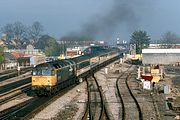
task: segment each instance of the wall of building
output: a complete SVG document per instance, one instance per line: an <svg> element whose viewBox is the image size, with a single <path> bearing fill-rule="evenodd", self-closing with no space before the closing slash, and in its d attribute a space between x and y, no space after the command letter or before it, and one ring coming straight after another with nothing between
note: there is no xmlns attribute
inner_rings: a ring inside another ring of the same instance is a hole
<svg viewBox="0 0 180 120"><path fill-rule="evenodd" d="M143 53L142 56L142 63L145 64L177 64L177 62L180 62L180 53Z"/></svg>

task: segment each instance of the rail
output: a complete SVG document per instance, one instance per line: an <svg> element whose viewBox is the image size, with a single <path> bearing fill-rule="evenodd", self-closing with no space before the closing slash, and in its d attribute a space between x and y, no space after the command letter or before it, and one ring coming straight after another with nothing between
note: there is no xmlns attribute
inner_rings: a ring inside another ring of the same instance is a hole
<svg viewBox="0 0 180 120"><path fill-rule="evenodd" d="M143 117L141 109L139 104L137 100L133 94L128 84L128 80L130 79L131 75L130 73L128 76L128 78L127 76L125 83L126 81L126 85L132 98L133 98L136 104L139 114L139 120L143 120Z"/></svg>
<svg viewBox="0 0 180 120"><path fill-rule="evenodd" d="M98 91L101 102L100 101L101 107L101 111L100 109L99 117L96 119L100 120L103 120L105 118L108 120L110 120L110 118L107 111L105 104L105 102L101 86L99 86L98 82L93 73L92 77L94 80L97 87L97 91ZM91 101L92 97L90 91L90 86L88 80L86 79L87 84L88 98L86 108L84 114L82 118L82 120L87 120L89 116L89 119L92 120L96 117L94 115L93 117L92 111L93 113L91 106Z"/></svg>
<svg viewBox="0 0 180 120"><path fill-rule="evenodd" d="M124 102L123 98L122 94L121 96L122 92L120 89L120 83L119 85L120 78L121 78L127 74L126 78L125 79L125 83L129 93L134 101L136 105L138 111L139 117L138 115L139 120L142 120L143 118L143 117L140 106L138 103L138 102L132 92L128 84L128 81L130 78L131 77L129 73L128 73L130 69L132 66L131 66L119 76L116 81L116 86L119 98L121 103L122 110L121 114L122 112L121 116L122 120L126 120L127 112L126 111L125 102L124 104L125 100Z"/></svg>

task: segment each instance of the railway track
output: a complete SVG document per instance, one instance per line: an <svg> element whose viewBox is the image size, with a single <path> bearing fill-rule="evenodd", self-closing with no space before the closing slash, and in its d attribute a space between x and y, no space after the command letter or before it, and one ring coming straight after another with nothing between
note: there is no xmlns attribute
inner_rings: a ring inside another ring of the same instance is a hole
<svg viewBox="0 0 180 120"><path fill-rule="evenodd" d="M29 84L22 86L18 88L12 90L0 95L0 105L4 104L15 99L25 93L25 94L29 94L27 93L31 91L31 85Z"/></svg>
<svg viewBox="0 0 180 120"><path fill-rule="evenodd" d="M0 76L11 72L17 71L17 69L12 69L10 70L4 70L0 72Z"/></svg>
<svg viewBox="0 0 180 120"><path fill-rule="evenodd" d="M62 90L55 95L48 97L40 97L42 98L35 97L31 99L25 101L17 105L11 107L2 111L0 111L0 118L1 120L12 119L27 119L31 118L40 111L50 104L63 95L70 89L72 89L73 86L69 87L68 87L63 90ZM101 100L101 102L90 102L90 108L89 110L99 119L109 119L106 110L105 103L103 99L103 96L102 91L95 78L96 77L91 77L95 79L94 85L97 84L97 90L100 91L99 94L99 100ZM10 94L15 91L14 89L18 87L22 86L26 84L29 84L31 80L30 78L23 80L14 82L10 84L5 85L0 88L0 94L5 96L6 95ZM96 106L95 110L99 110L99 115L96 115L92 109L93 109L93 103L98 104L102 107L100 107ZM91 95L92 94L93 94L95 93L92 93L97 91L92 91ZM10 96L9 98L11 99L14 97ZM18 96L18 93L15 95L13 96ZM4 99L8 101L8 98ZM98 97L95 95L94 98ZM98 100L97 98L96 100ZM2 103L3 105L3 102Z"/></svg>
<svg viewBox="0 0 180 120"><path fill-rule="evenodd" d="M3 86L1 86L0 91L0 96L5 94L11 91L13 91L13 89L14 89L27 84L30 84L31 80L31 77L23 79L22 80L11 83Z"/></svg>
<svg viewBox="0 0 180 120"><path fill-rule="evenodd" d="M130 119L136 119L143 120L143 114L142 114L140 106L138 102L132 92L130 86L128 82L130 80L131 76L131 74L129 74L130 67L129 69L118 77L116 82L116 86L119 98L120 98L121 106L121 117L119 117L123 120Z"/></svg>
<svg viewBox="0 0 180 120"><path fill-rule="evenodd" d="M91 120L97 119L98 120L102 120L107 119L105 120L110 120L110 118L108 114L106 109L105 102L101 86L100 87L94 75L87 80L86 78L87 85L88 95L88 99L85 112L82 118L82 120L87 120L89 118Z"/></svg>
<svg viewBox="0 0 180 120"><path fill-rule="evenodd" d="M38 99L36 98L32 98L34 99L30 99L19 104L6 109L0 112L0 119L3 120L14 119L18 119L22 118L18 116L17 118L16 114L21 111L22 113L22 111L25 112L23 110L29 106L30 105Z"/></svg>
<svg viewBox="0 0 180 120"><path fill-rule="evenodd" d="M29 94L29 92L31 89L31 77L29 77L29 74L24 74L23 76L16 78L18 77L16 77L12 79L10 79L6 81L1 81L2 85L1 83L0 90L0 105L2 105L9 102L14 100L20 96L24 94Z"/></svg>
<svg viewBox="0 0 180 120"><path fill-rule="evenodd" d="M3 81L7 80L7 79L15 77L19 75L21 75L32 70L32 67L27 67L29 68L22 68L19 74L17 70L11 70L0 73L0 82Z"/></svg>
<svg viewBox="0 0 180 120"><path fill-rule="evenodd" d="M13 106L0 112L0 120L15 119L22 119L24 120L29 119L33 117L43 109L48 106L48 105L52 103L60 97L64 95L66 93L71 89L75 86L74 85L72 86L71 86L62 90L56 94L51 96L45 97L35 97L29 100L22 102L22 103L15 106Z"/></svg>

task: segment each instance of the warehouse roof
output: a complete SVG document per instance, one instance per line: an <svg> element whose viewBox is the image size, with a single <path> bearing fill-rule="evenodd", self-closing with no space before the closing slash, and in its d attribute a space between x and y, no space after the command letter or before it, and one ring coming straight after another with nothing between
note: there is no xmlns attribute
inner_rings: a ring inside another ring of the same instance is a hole
<svg viewBox="0 0 180 120"><path fill-rule="evenodd" d="M180 53L180 49L143 49L142 52L142 54L147 53Z"/></svg>

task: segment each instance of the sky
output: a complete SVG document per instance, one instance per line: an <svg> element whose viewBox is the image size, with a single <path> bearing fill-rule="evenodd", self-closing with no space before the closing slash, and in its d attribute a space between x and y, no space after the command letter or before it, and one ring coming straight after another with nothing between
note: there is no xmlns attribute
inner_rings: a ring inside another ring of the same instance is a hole
<svg viewBox="0 0 180 120"><path fill-rule="evenodd" d="M129 40L131 35L133 31L138 30L145 30L150 35L152 40L158 40L161 38L162 34L170 30L180 36L180 0L50 0L0 0L1 9L0 12L0 27L1 27L8 23L13 23L19 21L26 25L31 25L35 21L39 21L44 27L46 33L58 39L64 36L70 35L71 33L75 33L89 35L94 37L95 39L108 41L110 43L115 42L116 38L120 38L120 40Z"/></svg>

